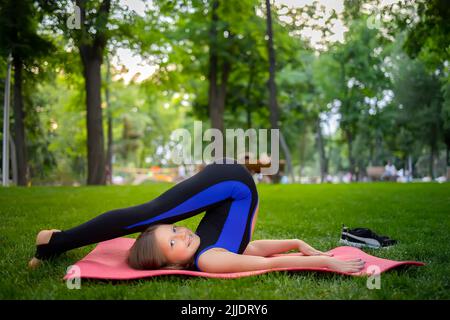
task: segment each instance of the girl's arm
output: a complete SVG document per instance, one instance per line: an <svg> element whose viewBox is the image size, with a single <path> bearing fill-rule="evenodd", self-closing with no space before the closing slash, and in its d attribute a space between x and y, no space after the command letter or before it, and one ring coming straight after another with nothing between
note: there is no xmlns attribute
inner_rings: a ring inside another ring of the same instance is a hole
<svg viewBox="0 0 450 320"><path fill-rule="evenodd" d="M299 250L300 244L300 240L296 239L289 239L287 240L255 240L250 242L243 253L245 255L249 255L265 257L270 256L274 254L283 253L292 250Z"/></svg>
<svg viewBox="0 0 450 320"><path fill-rule="evenodd" d="M266 258L266 257L237 254L224 250L220 250L210 249L202 254L198 260L198 266L202 272L221 273L227 273L251 271L264 270L278 268L328 268L335 271L346 272L357 272L362 270L364 263L359 259L355 259L347 261L343 261L332 257L324 256L296 256L276 257Z"/></svg>
<svg viewBox="0 0 450 320"><path fill-rule="evenodd" d="M332 256L332 254L325 253L315 249L302 240L296 239L291 239L289 240L256 240L249 243L247 247L243 253L245 255L250 255L266 257L271 255L285 252L291 250L297 250L301 252L306 255L323 255Z"/></svg>
<svg viewBox="0 0 450 320"><path fill-rule="evenodd" d="M298 256L276 257L268 258L260 256L246 255L237 254L224 250L218 250L210 249L201 255L198 260L198 266L202 272L220 273L241 272L263 270L275 268L296 267L327 267L326 257L310 257Z"/></svg>

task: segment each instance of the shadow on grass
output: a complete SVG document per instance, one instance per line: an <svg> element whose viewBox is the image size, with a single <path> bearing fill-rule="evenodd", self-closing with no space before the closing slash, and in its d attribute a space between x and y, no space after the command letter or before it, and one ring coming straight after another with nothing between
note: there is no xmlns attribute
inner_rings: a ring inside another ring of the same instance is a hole
<svg viewBox="0 0 450 320"><path fill-rule="evenodd" d="M81 278L83 285L107 284L116 285L137 285L142 284L146 282L158 282L162 281L173 282L185 282L186 280L199 281L204 280L209 278L202 277L198 277L185 275L158 275L160 276L155 276L139 278L135 279L103 279ZM216 280L227 280L225 279L213 279Z"/></svg>
<svg viewBox="0 0 450 320"><path fill-rule="evenodd" d="M206 280L217 281L229 281L247 279L254 279L257 281L263 280L268 277L272 277L283 276L291 278L300 277L304 277L319 280L334 280L343 278L348 279L355 278L352 276L325 272L305 271L298 272L286 271L278 271L264 274L230 279L212 278L199 276L179 275L161 275L149 277L145 277L136 279L98 279L82 278L83 284L96 284L101 283L101 284L124 285L131 285L140 284L148 281L153 282L157 281L180 282L190 281L191 282L202 282Z"/></svg>

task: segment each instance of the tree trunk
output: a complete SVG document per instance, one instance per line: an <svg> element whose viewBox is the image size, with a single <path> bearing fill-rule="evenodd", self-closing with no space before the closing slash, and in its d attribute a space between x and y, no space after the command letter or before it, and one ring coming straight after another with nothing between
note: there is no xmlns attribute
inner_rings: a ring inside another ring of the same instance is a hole
<svg viewBox="0 0 450 320"><path fill-rule="evenodd" d="M411 178L412 180L413 174L412 158L411 154L410 153L408 156L408 170L409 174L408 179Z"/></svg>
<svg viewBox="0 0 450 320"><path fill-rule="evenodd" d="M82 46L80 50L83 63L86 94L87 118L87 136L88 172L87 185L101 185L105 184L105 166L104 143L104 138L102 120L101 97L101 57L96 53L99 51L94 48L86 46Z"/></svg>
<svg viewBox="0 0 450 320"><path fill-rule="evenodd" d="M341 85L343 97L341 103L342 103L341 110L341 123L343 123L342 118L346 117L346 113L348 112L350 102L348 98L348 90L346 78L345 61L341 59L340 63L341 79ZM347 123L346 125L340 125L346 137L348 147L348 151L349 171L351 175L351 180L354 181L355 169L355 161L353 157L353 151L352 153L353 145L352 147L353 141L353 133L351 129L351 124ZM348 111L343 111L346 110Z"/></svg>
<svg viewBox="0 0 450 320"><path fill-rule="evenodd" d="M270 119L271 127L278 130L279 126L278 122L279 120L278 109L276 91L275 74L276 70L276 61L275 52L273 46L273 33L272 26L271 7L270 0L266 0L267 16L267 27L268 43L269 65L269 79L268 83L269 91L269 99Z"/></svg>
<svg viewBox="0 0 450 320"><path fill-rule="evenodd" d="M210 60L209 83L209 103L208 101L209 108L209 112L211 124L211 128L215 128L220 130L223 134L224 127L223 120L223 112L220 108L221 105L219 95L219 87L217 79L218 68L217 63L217 55L210 53Z"/></svg>
<svg viewBox="0 0 450 320"><path fill-rule="evenodd" d="M105 172L105 156L104 145L103 122L101 104L101 66L103 58L103 52L106 45L107 39L106 33L108 17L111 5L110 0L105 0L100 3L97 12L96 32L94 36L90 35L85 25L86 13L85 2L81 0L76 0L76 4L80 8L81 38L77 43L82 61L86 93L87 123L87 142L88 170L87 185L104 185L106 181Z"/></svg>
<svg viewBox="0 0 450 320"><path fill-rule="evenodd" d="M355 161L353 155L352 148L353 150L353 137L352 133L348 130L346 130L345 133L346 133L348 149L348 150L349 170L351 174L352 178L352 182L354 180L355 170Z"/></svg>
<svg viewBox="0 0 450 320"><path fill-rule="evenodd" d="M275 79L276 67L276 62L275 51L273 45L273 36L272 21L270 0L266 0L267 18L267 29L268 43L269 65L269 79L268 83L269 91L269 99L270 121L272 129L279 129L279 116L277 100L277 96ZM287 172L292 178L294 181L294 177L292 171L292 165L290 152L287 144L284 138L283 134L280 129L280 140L284 155L285 155L288 172ZM275 181L279 181L279 172L274 177Z"/></svg>
<svg viewBox="0 0 450 320"><path fill-rule="evenodd" d="M107 109L107 148L106 171L106 180L108 184L112 184L112 149L113 145L112 122L112 113L109 96L110 76L110 67L109 58L107 58L106 65L107 68L106 73L106 78L105 97Z"/></svg>
<svg viewBox="0 0 450 320"><path fill-rule="evenodd" d="M247 104L246 111L246 115L247 129L248 129L252 128L252 124L251 111L249 106Z"/></svg>
<svg viewBox="0 0 450 320"><path fill-rule="evenodd" d="M447 179L450 179L450 128L446 128L443 133L444 135L444 142L446 146L446 173Z"/></svg>
<svg viewBox="0 0 450 320"><path fill-rule="evenodd" d="M10 135L9 137L10 143L9 142L10 148L11 162L12 176L12 180L14 185L18 185L18 174L17 161L15 144L13 139Z"/></svg>
<svg viewBox="0 0 450 320"><path fill-rule="evenodd" d="M227 84L228 80L231 70L231 63L227 60L222 61L221 76L221 82L219 86L216 86L218 90L216 107L217 113L217 119L218 127L223 133L224 129L224 115L226 99L227 91Z"/></svg>
<svg viewBox="0 0 450 320"><path fill-rule="evenodd" d="M322 132L320 124L321 122L320 117L317 117L316 124L316 138L318 151L320 159L320 165L321 183L326 182L327 170L328 165L327 162L324 145Z"/></svg>
<svg viewBox="0 0 450 320"><path fill-rule="evenodd" d="M447 167L450 167L450 145L446 145L446 163Z"/></svg>
<svg viewBox="0 0 450 320"><path fill-rule="evenodd" d="M14 113L14 140L16 149L18 181L17 182L19 186L26 186L28 181L27 172L27 156L25 136L25 132L24 121L25 115L23 103L22 86L22 75L23 67L21 59L17 56L13 56L14 76Z"/></svg>
<svg viewBox="0 0 450 320"><path fill-rule="evenodd" d="M218 129L224 136L225 132L224 121L224 116L226 100L228 79L232 69L230 60L227 58L220 59L217 50L218 33L217 26L219 22L219 18L217 12L219 5L219 0L214 0L212 3L212 19L209 33L210 37L209 52L209 72L208 77L209 83L208 102L209 114L212 128ZM224 156L227 156L226 143L226 139L223 140L222 151ZM231 32L228 38L232 38Z"/></svg>
<svg viewBox="0 0 450 320"><path fill-rule="evenodd" d="M288 146L283 134L281 130L280 131L280 142L283 150L285 154L286 160L287 169L285 173L286 176L290 176L291 182L295 183L295 178L292 167L292 162L291 155L289 151L289 146Z"/></svg>
<svg viewBox="0 0 450 320"><path fill-rule="evenodd" d="M303 175L304 166L305 158L304 153L305 155L306 143L306 129L305 131L303 126L303 131L302 129L301 133L298 146L299 154L299 160L300 164L299 173L300 182Z"/></svg>
<svg viewBox="0 0 450 320"><path fill-rule="evenodd" d="M223 121L223 111L221 108L225 105L220 102L221 95L218 82L219 64L219 60L217 52L217 30L218 18L217 11L219 4L219 0L214 0L212 4L212 18L210 30L209 61L209 76L208 74L209 85L208 102L210 119L211 123L211 127L218 129L223 133L224 128Z"/></svg>
<svg viewBox="0 0 450 320"><path fill-rule="evenodd" d="M449 167L450 167L450 129L446 129L448 130L444 131L444 142L446 146L446 166Z"/></svg>
<svg viewBox="0 0 450 320"><path fill-rule="evenodd" d="M435 161L436 157L437 149L434 143L431 143L430 147L429 164L429 173L432 179L434 179L436 178L435 167Z"/></svg>
<svg viewBox="0 0 450 320"><path fill-rule="evenodd" d="M450 161L449 163L450 159L450 147L448 144L446 147L446 176L449 181L450 179Z"/></svg>
<svg viewBox="0 0 450 320"><path fill-rule="evenodd" d="M249 69L249 79L247 85L245 96L246 101L245 102L246 107L246 111L247 129L250 129L252 127L251 108L251 91L253 83L254 74L253 69L254 71L254 66L252 62Z"/></svg>

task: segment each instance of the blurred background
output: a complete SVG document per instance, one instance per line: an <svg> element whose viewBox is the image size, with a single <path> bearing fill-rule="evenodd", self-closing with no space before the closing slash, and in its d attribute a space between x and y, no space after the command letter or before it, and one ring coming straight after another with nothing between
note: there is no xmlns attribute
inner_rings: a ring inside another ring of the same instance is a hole
<svg viewBox="0 0 450 320"><path fill-rule="evenodd" d="M189 0L157 1L121 0L2 0L0 6L0 90L2 122L2 171L3 186L141 184L157 181L177 182L201 169L200 165L178 166L170 161L170 151L175 143L169 138L174 129L184 128L192 133L194 121L202 121L204 128L280 129L281 170L277 179L254 174L258 182L301 183L342 183L378 181L409 182L446 182L450 177L450 83L449 79L450 27L450 7L445 0L415 1L376 0L318 1L296 0Z"/></svg>

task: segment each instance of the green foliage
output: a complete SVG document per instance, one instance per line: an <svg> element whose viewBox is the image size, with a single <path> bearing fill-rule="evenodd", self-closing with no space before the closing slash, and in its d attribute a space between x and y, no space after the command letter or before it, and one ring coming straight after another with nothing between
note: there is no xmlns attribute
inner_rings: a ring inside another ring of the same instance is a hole
<svg viewBox="0 0 450 320"><path fill-rule="evenodd" d="M83 180L86 162L86 96L82 65L78 48L96 41L106 41L104 56L113 59L120 48L128 49L156 68L155 72L143 82L119 80L125 70L114 66L110 83L103 80L102 93L108 88L110 93L110 105L103 104L104 132L106 132L106 116L108 109L113 117L114 164L118 166L147 166L149 160L160 163L170 145L170 133L177 128L192 129L193 120L201 120L208 124L209 54L212 50L219 56L219 68L227 61L231 70L228 78L224 122L227 128L269 128L268 91L268 64L265 5L264 1L248 0L218 0L217 19L213 26L212 7L215 1L185 0L147 2L143 16L116 1L111 1L110 15L106 15L100 8L109 1L85 1L86 14L82 29L68 29L67 20L74 12L74 1L5 1L0 11L0 32L8 36L0 38L0 76L5 77L6 53L13 48L23 56L25 68L24 95L26 114L25 122L33 183L44 183L64 176L64 183ZM353 168L363 176L366 166L381 165L389 158L395 160L397 166L404 166L409 155L416 161L426 154L432 139L438 150L450 146L450 97L448 51L448 10L441 0L411 2L403 1L383 6L379 0L344 1L344 13L326 13L319 3L294 8L283 5L273 6L274 44L277 62L277 94L283 133L291 150L294 166L312 175L318 175L318 128L324 127L326 118L333 114L339 119L338 128L331 136L322 136L330 173L335 174ZM343 42L333 42L325 37L333 34L332 25L338 20L343 21L347 30ZM320 33L323 37L315 46L301 33L308 28ZM212 26L217 30L217 37L212 36ZM404 51L417 59L407 59ZM106 68L103 63L102 76L104 80ZM5 91L1 82L1 98Z"/></svg>
<svg viewBox="0 0 450 320"><path fill-rule="evenodd" d="M0 37L0 55L5 56L11 53L15 57L19 58L28 67L39 65L38 58L49 54L54 48L53 44L47 39L37 33L39 20L35 16L39 16L33 1L21 0L4 1L0 7L0 33L3 37Z"/></svg>
<svg viewBox="0 0 450 320"><path fill-rule="evenodd" d="M443 61L448 60L450 56L450 7L447 1L443 0L432 0L428 1L419 1L418 6L417 13L419 17L419 21L409 29L407 38L404 44L404 47L407 54L414 58L418 56L430 65L435 67L442 65Z"/></svg>

